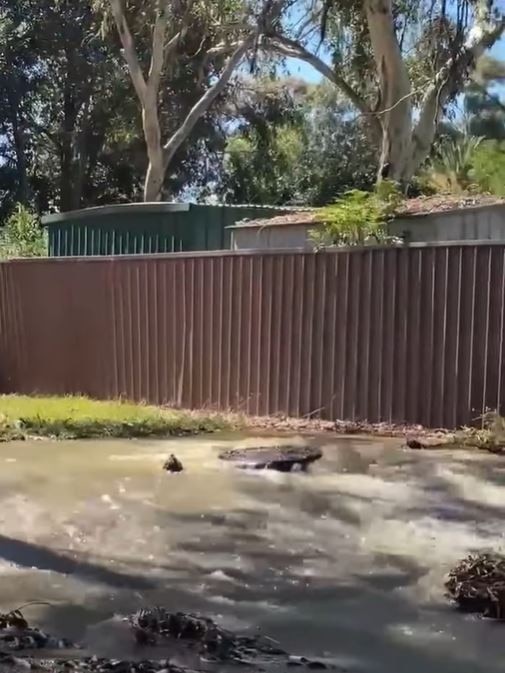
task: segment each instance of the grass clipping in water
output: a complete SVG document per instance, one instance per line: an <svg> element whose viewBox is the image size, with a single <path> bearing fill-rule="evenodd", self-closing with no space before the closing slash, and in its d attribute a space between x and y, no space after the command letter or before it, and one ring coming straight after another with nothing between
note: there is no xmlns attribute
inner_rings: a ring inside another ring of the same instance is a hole
<svg viewBox="0 0 505 673"><path fill-rule="evenodd" d="M485 553L468 557L460 562L450 573L446 586L449 596L462 611L476 613L488 618L499 619L505 619L505 557L497 554Z"/></svg>
<svg viewBox="0 0 505 673"><path fill-rule="evenodd" d="M97 401L84 397L35 397L8 395L0 397L0 441L6 441L24 439L28 437L42 437L64 439L95 438L131 438L177 436L211 432L229 428L229 424L219 415L167 409L118 401Z"/></svg>

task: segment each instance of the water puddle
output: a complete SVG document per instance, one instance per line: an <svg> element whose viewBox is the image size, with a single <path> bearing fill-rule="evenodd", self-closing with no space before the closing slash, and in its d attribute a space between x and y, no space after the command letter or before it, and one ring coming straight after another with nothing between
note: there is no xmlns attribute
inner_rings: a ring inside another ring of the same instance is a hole
<svg viewBox="0 0 505 673"><path fill-rule="evenodd" d="M7 610L37 599L49 603L24 609L27 617L42 628L75 641L85 641L90 651L106 656L147 656L137 650L121 617L146 605L162 605L173 611L194 611L210 616L226 628L252 633L263 631L292 653L330 660L352 671L427 673L471 673L503 671L503 627L456 614L443 597L444 574L458 560L472 549L491 548L504 552L505 475L503 459L483 454L403 451L396 440L337 439L326 436L309 440L323 449L324 457L307 473L248 472L219 461L218 454L227 449L280 442L274 438L211 437L164 441L31 442L0 445L0 608ZM161 465L172 452L182 461L185 470L177 475L164 472ZM301 437L285 437L286 444L305 443Z"/></svg>

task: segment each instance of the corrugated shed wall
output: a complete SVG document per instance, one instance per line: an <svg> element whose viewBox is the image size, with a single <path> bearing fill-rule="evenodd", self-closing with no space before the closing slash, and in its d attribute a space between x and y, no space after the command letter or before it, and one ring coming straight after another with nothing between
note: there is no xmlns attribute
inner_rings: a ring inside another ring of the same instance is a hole
<svg viewBox="0 0 505 673"><path fill-rule="evenodd" d="M189 210L170 212L164 211L143 213L133 209L130 213L127 207L122 207L119 213L103 213L100 208L63 214L61 220L48 224L49 244L50 257L94 255L148 254L187 251L201 251L230 249L230 232L226 229L238 221L248 218L268 217L289 211L289 209L259 206L207 205L190 204Z"/></svg>
<svg viewBox="0 0 505 673"><path fill-rule="evenodd" d="M345 252L179 255L155 257L12 261L0 264L0 384L2 392L83 393L99 398L118 397L195 407L232 408L254 414L319 414L327 418L417 422L432 426L451 426L470 422L486 408L498 408L505 413L504 347L505 289L505 245L462 245L395 249L365 249Z"/></svg>

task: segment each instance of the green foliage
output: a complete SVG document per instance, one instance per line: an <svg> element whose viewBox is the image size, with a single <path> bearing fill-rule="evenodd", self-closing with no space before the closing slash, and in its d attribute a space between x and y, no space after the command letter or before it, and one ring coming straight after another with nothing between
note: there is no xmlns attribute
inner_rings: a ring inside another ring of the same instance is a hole
<svg viewBox="0 0 505 673"><path fill-rule="evenodd" d="M22 205L18 205L14 211L8 218L3 228L0 233L0 257L4 258L21 257L37 257L47 255L47 240L44 230L41 229L39 219L32 212Z"/></svg>
<svg viewBox="0 0 505 673"><path fill-rule="evenodd" d="M473 136L466 132L453 139L448 138L441 143L431 163L429 174L429 180L437 191L455 194L465 193L473 184L472 171L474 156L482 141L482 138Z"/></svg>
<svg viewBox="0 0 505 673"><path fill-rule="evenodd" d="M117 32L108 15L110 0L0 0L0 220L10 211L15 203L31 204L39 213L55 206L61 210L139 199L146 163L141 117L120 50ZM274 55L265 67L272 76L268 92L251 95L246 106L237 81L198 123L186 145L176 154L165 184L167 195L219 195L232 202L328 204L349 189L369 189L374 185L379 155L377 139L371 141L370 115L359 115L334 85L300 86L278 77L283 61ZM253 0L197 0L191 3L168 1L170 30L176 34L190 11L190 30L184 31L164 69L159 100L163 138L169 137L213 81L227 54L209 55L209 48L235 39L245 25L254 25L266 2ZM342 79L373 109L379 103L378 76L370 42L363 0L327 0L315 3L286 0L272 30L302 42L309 51L322 39L322 52ZM394 25L411 79L415 119L426 86L440 65L461 46L472 22L474 0L394 0ZM486 91L504 79L502 64L490 60L479 62L473 90L468 89L472 134L505 139L503 107L498 100L491 103ZM126 0L124 4L144 75L148 73L154 13L157 4L152 0ZM262 68L265 51L261 46L256 59ZM450 99L454 100L461 88L457 81Z"/></svg>
<svg viewBox="0 0 505 673"><path fill-rule="evenodd" d="M387 233L387 224L398 209L402 201L402 197L396 185L388 181L383 181L374 192L367 192L359 190L351 190L333 204L318 210L317 216L321 223L311 234L311 239L317 248L332 246L359 246L366 245L371 242L380 243L396 243L400 241Z"/></svg>
<svg viewBox="0 0 505 673"><path fill-rule="evenodd" d="M464 105L470 131L474 135L496 140L505 140L505 105L502 101L499 88L505 81L505 61L494 59L488 56L483 56L478 60L475 71L465 91Z"/></svg>
<svg viewBox="0 0 505 673"><path fill-rule="evenodd" d="M228 200L249 203L270 204L275 205L289 202L294 198L293 181L293 174L304 149L303 138L296 128L286 125L276 128L275 134L268 143L261 143L257 137L237 136L230 139L227 145L224 168L226 172L226 186Z"/></svg>
<svg viewBox="0 0 505 673"><path fill-rule="evenodd" d="M367 134L363 119L353 117L349 107L333 87L326 84L311 86L303 85L288 78L277 82L276 88L269 87L266 98L263 84L252 91L246 106L239 106L239 125L227 142L220 190L229 202L269 204L307 204L317 206L325 205L350 188L371 188L375 181L377 169L374 146Z"/></svg>
<svg viewBox="0 0 505 673"><path fill-rule="evenodd" d="M116 29L101 32L102 16L92 10L92 3L73 0L0 0L0 220L10 212L15 203L31 204L39 213L54 208L66 210L103 204L139 200L146 168L146 156L141 117L119 47ZM171 134L215 77L216 71L225 55L210 59L206 55L207 40L215 40L211 28L200 16L177 46L181 53L178 64L165 67L160 94L161 124L164 138ZM166 182L166 192L176 195L189 185L206 184L219 169L216 165L224 144L222 129L223 108L217 105L196 126L188 143L177 154ZM152 14L143 15L154 3L149 0L129 0L126 4L131 15L139 59L147 75L152 37ZM204 5L213 13L233 12L239 0L192 3L195 10ZM173 3L183 10L188 3Z"/></svg>
<svg viewBox="0 0 505 673"><path fill-rule="evenodd" d="M472 174L474 182L477 184L480 190L501 197L505 197L505 141L497 141L489 140L481 143L475 152L472 161Z"/></svg>

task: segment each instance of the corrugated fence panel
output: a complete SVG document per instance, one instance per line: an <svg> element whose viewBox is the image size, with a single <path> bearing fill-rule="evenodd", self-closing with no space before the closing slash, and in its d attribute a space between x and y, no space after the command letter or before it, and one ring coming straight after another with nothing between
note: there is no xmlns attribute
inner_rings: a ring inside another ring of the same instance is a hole
<svg viewBox="0 0 505 673"><path fill-rule="evenodd" d="M377 249L319 253L208 254L11 261L0 264L0 386L2 392L36 393L83 393L99 398L122 397L162 404L239 410L252 414L283 414L377 421L414 422L432 426L452 426L470 422L489 408L505 412L505 245L462 245ZM113 243L130 248L131 241Z"/></svg>

